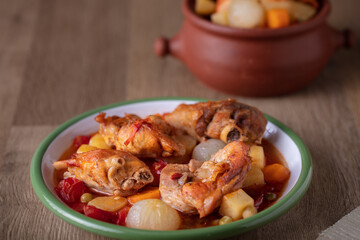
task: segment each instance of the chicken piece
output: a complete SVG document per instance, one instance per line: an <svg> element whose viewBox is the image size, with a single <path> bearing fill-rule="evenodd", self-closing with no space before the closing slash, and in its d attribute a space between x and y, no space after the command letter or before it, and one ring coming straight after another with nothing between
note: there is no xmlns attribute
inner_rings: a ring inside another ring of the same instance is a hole
<svg viewBox="0 0 360 240"><path fill-rule="evenodd" d="M139 189L152 182L154 178L146 164L131 154L123 151L104 149L98 149L82 153L74 154L71 159L58 161L53 163L54 169L62 169L67 168L67 172L64 173L64 177L73 177L82 181L90 188L98 192L111 195L128 196L136 193Z"/></svg>
<svg viewBox="0 0 360 240"><path fill-rule="evenodd" d="M222 196L230 192L237 190L241 187L250 168L251 160L249 153L249 146L240 141L233 141L213 155L210 160L203 163L193 159L187 164L169 164L161 171L159 187L163 201L170 205L174 208L188 214L194 214L199 213L201 218L210 214L220 205Z"/></svg>
<svg viewBox="0 0 360 240"><path fill-rule="evenodd" d="M211 138L220 139L226 143L228 143L239 139L239 140L247 142L254 142L260 144L266 127L267 121L262 112L256 108L245 104L239 103L232 99L219 101L210 101L187 105L183 104L179 105L173 112L165 115L164 118L170 125L196 138L197 140L202 141L207 137Z"/></svg>
<svg viewBox="0 0 360 240"><path fill-rule="evenodd" d="M124 117L113 116L105 117L105 113L101 113L94 119L100 124L99 133L103 136L106 143L111 146L115 146L119 150L127 151L136 156L141 157L154 158L158 157L183 156L185 153L185 146L181 143L176 141L170 137L173 128L163 120L160 116L154 115L148 116L147 118L143 119L135 115L128 114Z"/></svg>

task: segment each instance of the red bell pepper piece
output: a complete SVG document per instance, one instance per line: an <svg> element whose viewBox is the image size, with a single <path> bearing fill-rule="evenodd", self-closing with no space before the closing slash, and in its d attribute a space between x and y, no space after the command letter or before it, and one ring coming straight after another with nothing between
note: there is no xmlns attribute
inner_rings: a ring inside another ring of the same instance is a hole
<svg viewBox="0 0 360 240"><path fill-rule="evenodd" d="M56 185L55 190L58 195L61 199L67 203L72 203L79 202L80 200L81 195L88 191L88 190L84 183L81 181L77 179L73 178L66 178L68 179L61 180L57 186Z"/></svg>

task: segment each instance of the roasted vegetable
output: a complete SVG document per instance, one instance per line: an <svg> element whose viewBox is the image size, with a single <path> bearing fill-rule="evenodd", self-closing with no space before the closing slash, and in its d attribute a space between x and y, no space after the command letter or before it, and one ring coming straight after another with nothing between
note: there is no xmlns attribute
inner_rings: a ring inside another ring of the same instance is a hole
<svg viewBox="0 0 360 240"><path fill-rule="evenodd" d="M193 158L200 161L206 161L210 159L212 155L216 153L216 152L224 147L225 147L226 144L220 140L214 139L210 139L197 145L194 149L192 157Z"/></svg>
<svg viewBox="0 0 360 240"><path fill-rule="evenodd" d="M264 167L266 163L265 158L264 151L262 146L254 145L253 144L250 148L250 156L252 159L252 164L256 165L260 168L264 168Z"/></svg>
<svg viewBox="0 0 360 240"><path fill-rule="evenodd" d="M161 231L170 230L175 230L179 228L181 223L180 217L176 210L175 210L161 200L157 199L149 199L136 202L130 209L126 219L126 225L129 227L142 229L153 230L163 230Z"/></svg>
<svg viewBox="0 0 360 240"><path fill-rule="evenodd" d="M248 173L243 184L243 187L256 186L260 186L265 184L263 172L262 171L257 165L253 164L252 163L251 168Z"/></svg>
<svg viewBox="0 0 360 240"><path fill-rule="evenodd" d="M196 0L195 6L195 10L197 14L202 15L209 15L215 12L215 8L216 6L214 1L208 0Z"/></svg>
<svg viewBox="0 0 360 240"><path fill-rule="evenodd" d="M229 25L233 27L244 28L253 28L260 27L264 26L265 20L265 13L264 9L261 4L256 1L250 0L232 0L232 1L229 7L228 13L228 17Z"/></svg>
<svg viewBox="0 0 360 240"><path fill-rule="evenodd" d="M221 215L230 217L234 220L238 220L240 219L249 217L257 213L257 211L255 207L254 206L254 200L241 189L237 190L237 191L227 194L223 197L219 212Z"/></svg>
<svg viewBox="0 0 360 240"><path fill-rule="evenodd" d="M290 18L289 11L285 9L271 9L267 11L267 26L270 28L279 28L286 27L290 25Z"/></svg>
<svg viewBox="0 0 360 240"><path fill-rule="evenodd" d="M287 168L280 164L277 163L266 166L263 170L263 171L265 179L266 182L275 183L281 183L286 181L290 176L290 172Z"/></svg>
<svg viewBox="0 0 360 240"><path fill-rule="evenodd" d="M160 196L160 192L158 188L153 188L155 189L152 189L145 191L142 192L128 197L128 201L132 204L133 204L142 200L149 199L160 199L161 195Z"/></svg>
<svg viewBox="0 0 360 240"><path fill-rule="evenodd" d="M104 211L113 212L115 212L121 209L128 204L128 203L127 199L119 196L107 196L109 197L104 196L102 197L97 197L92 200L89 202L88 203L89 206L93 206Z"/></svg>

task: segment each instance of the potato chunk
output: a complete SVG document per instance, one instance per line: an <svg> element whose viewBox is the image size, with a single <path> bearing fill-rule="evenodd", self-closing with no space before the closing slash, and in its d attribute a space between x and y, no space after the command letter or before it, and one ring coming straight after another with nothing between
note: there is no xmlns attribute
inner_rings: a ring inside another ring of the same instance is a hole
<svg viewBox="0 0 360 240"><path fill-rule="evenodd" d="M264 175L262 171L257 165L253 164L252 163L251 168L248 173L243 184L243 187L256 186L260 186L265 184Z"/></svg>
<svg viewBox="0 0 360 240"><path fill-rule="evenodd" d="M291 12L292 14L295 19L301 22L306 21L313 17L316 13L316 8L313 7L313 6L300 2L292 2L291 7Z"/></svg>
<svg viewBox="0 0 360 240"><path fill-rule="evenodd" d="M89 142L89 145L92 146L102 149L108 149L112 148L108 145L106 143L103 137L99 134L94 134L96 135L92 136Z"/></svg>
<svg viewBox="0 0 360 240"><path fill-rule="evenodd" d="M232 218L233 220L237 220L250 217L251 216L257 213L257 211L255 207L254 206L254 200L241 189L237 190L237 191L227 194L223 197L219 212L222 216L228 216Z"/></svg>
<svg viewBox="0 0 360 240"><path fill-rule="evenodd" d="M209 15L216 11L215 10L216 5L215 2L214 2L210 0L196 0L195 7L195 12L200 15Z"/></svg>
<svg viewBox="0 0 360 240"><path fill-rule="evenodd" d="M218 12L211 15L211 20L212 22L220 25L224 25L227 26L228 24L227 12L223 11L225 12Z"/></svg>
<svg viewBox="0 0 360 240"><path fill-rule="evenodd" d="M97 197L92 200L89 203L88 201L88 205L93 206L99 209L110 212L114 212L119 210L121 209L128 204L128 203L127 199L119 196L111 196L107 197L103 196L105 197Z"/></svg>
<svg viewBox="0 0 360 240"><path fill-rule="evenodd" d="M250 149L250 156L252 159L252 164L256 165L261 169L265 167L265 157L263 147L255 145L252 145Z"/></svg>
<svg viewBox="0 0 360 240"><path fill-rule="evenodd" d="M78 148L77 153L82 153L90 151L97 149L99 148L92 146L91 146L87 144L83 144Z"/></svg>

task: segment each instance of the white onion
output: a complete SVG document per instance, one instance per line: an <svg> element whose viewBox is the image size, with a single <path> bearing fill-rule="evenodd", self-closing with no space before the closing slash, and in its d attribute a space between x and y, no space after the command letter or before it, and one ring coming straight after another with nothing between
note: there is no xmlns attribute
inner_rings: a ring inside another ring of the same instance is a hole
<svg viewBox="0 0 360 240"><path fill-rule="evenodd" d="M228 17L229 25L233 27L245 28L249 28L262 27L265 21L265 11L260 3L256 1L252 0L233 0L229 7L228 13Z"/></svg>
<svg viewBox="0 0 360 240"><path fill-rule="evenodd" d="M130 209L126 219L126 225L127 227L143 229L152 230L175 230L179 228L181 223L180 217L176 210L172 208L161 200L157 199L147 199L135 203Z"/></svg>
<svg viewBox="0 0 360 240"><path fill-rule="evenodd" d="M210 139L206 141L199 144L194 148L192 158L193 158L200 161L206 161L210 159L212 155L218 151L218 150L223 148L226 144L223 141L215 139Z"/></svg>

